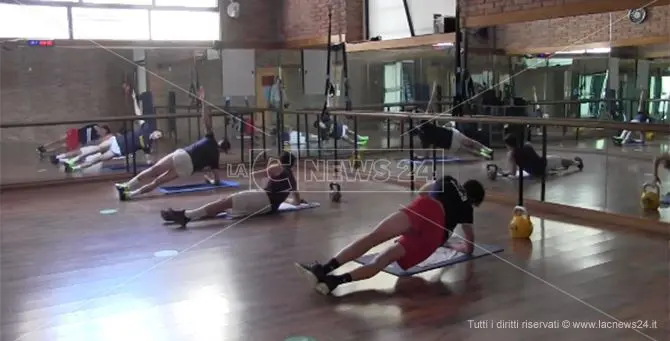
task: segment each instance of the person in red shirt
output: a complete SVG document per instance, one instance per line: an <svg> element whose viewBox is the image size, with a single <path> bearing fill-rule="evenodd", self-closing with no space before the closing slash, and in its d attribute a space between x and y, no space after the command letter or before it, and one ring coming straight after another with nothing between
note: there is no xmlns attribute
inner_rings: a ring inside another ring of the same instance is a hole
<svg viewBox="0 0 670 341"><path fill-rule="evenodd" d="M463 253L472 254L474 245L474 232L473 228L474 208L481 204L485 196L485 190L480 182L468 179L462 186L452 176L444 176L443 178L425 185L420 189L419 194L409 205L392 214L382 221L373 231L344 248L334 257L324 264L318 263L308 265L300 263L294 264L298 270L318 292L327 295L341 284L367 279L372 277L394 262L406 270L422 262L442 245ZM394 244L379 254L373 262L341 275L330 274L342 265L359 258L373 248L393 238L397 238ZM463 242L446 243L458 224L462 225L464 233Z"/></svg>

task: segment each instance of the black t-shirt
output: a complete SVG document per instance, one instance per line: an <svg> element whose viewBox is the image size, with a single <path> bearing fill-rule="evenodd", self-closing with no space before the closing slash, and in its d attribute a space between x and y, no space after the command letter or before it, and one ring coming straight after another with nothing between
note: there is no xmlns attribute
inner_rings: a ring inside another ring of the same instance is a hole
<svg viewBox="0 0 670 341"><path fill-rule="evenodd" d="M444 181L443 190L441 191L437 188L430 194L442 204L445 212L445 228L450 232L446 234L446 239L448 239L455 228L459 224L472 224L474 220L474 209L470 201L467 196L465 189L461 186L455 178L447 176L442 180Z"/></svg>
<svg viewBox="0 0 670 341"><path fill-rule="evenodd" d="M220 156L218 144L213 134L207 134L205 137L184 148L191 158L194 172L200 171L207 167L211 169L219 169L219 158Z"/></svg>
<svg viewBox="0 0 670 341"><path fill-rule="evenodd" d="M281 204L286 200L291 192L296 190L297 188L296 180L290 168L285 167L278 176L269 178L267 183L264 189L268 196L272 207L272 211L276 212Z"/></svg>
<svg viewBox="0 0 670 341"><path fill-rule="evenodd" d="M87 144L93 141L95 141L101 138L101 137L96 129L99 126L96 124L88 124L78 129L78 139L81 144Z"/></svg>
<svg viewBox="0 0 670 341"><path fill-rule="evenodd" d="M121 155L127 155L140 150L144 151L146 153L150 153L153 142L150 138L151 133L155 130L147 123L141 125L139 129L134 131L128 131L124 134L117 134L116 139L121 151Z"/></svg>
<svg viewBox="0 0 670 341"><path fill-rule="evenodd" d="M424 123L420 128L419 134L423 150L432 146L439 148L446 149L450 149L452 144L453 132L451 128L438 127L433 125L432 123Z"/></svg>
<svg viewBox="0 0 670 341"><path fill-rule="evenodd" d="M523 147L513 150L513 157L514 161L519 169L528 173L533 176L542 176L546 168L546 160L539 156L532 146L529 144L525 144Z"/></svg>

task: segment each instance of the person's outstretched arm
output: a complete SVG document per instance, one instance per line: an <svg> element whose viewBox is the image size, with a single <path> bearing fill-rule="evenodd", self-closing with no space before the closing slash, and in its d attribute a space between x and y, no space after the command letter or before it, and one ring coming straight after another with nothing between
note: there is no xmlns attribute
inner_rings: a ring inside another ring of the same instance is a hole
<svg viewBox="0 0 670 341"><path fill-rule="evenodd" d="M517 174L517 168L518 168L513 156L513 152L511 151L508 152L507 160L509 172L509 175L514 176L518 175Z"/></svg>
<svg viewBox="0 0 670 341"><path fill-rule="evenodd" d="M669 162L670 162L670 153L665 153L656 157L654 161L653 170L653 174L656 182L660 183L661 181L659 175L659 169L662 163Z"/></svg>
<svg viewBox="0 0 670 341"><path fill-rule="evenodd" d="M464 222L461 226L465 235L461 236L462 241L452 242L447 243L447 247L456 251L467 254L472 254L474 250L475 242L474 229L473 224L465 224Z"/></svg>
<svg viewBox="0 0 670 341"><path fill-rule="evenodd" d="M213 123L211 113L206 108L205 101L204 103L205 98L205 94L204 87L202 85L198 90L197 98L200 102L201 114L204 135L213 134Z"/></svg>

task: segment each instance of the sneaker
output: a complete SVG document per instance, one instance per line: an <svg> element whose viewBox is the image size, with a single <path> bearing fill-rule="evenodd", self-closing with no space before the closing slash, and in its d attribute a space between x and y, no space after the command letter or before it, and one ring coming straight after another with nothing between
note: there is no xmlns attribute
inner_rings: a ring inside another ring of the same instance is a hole
<svg viewBox="0 0 670 341"><path fill-rule="evenodd" d="M65 163L64 164L64 169L66 173L73 173L75 169L74 170L74 166L71 163L67 162Z"/></svg>
<svg viewBox="0 0 670 341"><path fill-rule="evenodd" d="M50 158L50 162L54 165L58 165L59 163L59 161L56 155L51 155Z"/></svg>
<svg viewBox="0 0 670 341"><path fill-rule="evenodd" d="M117 191L119 200L121 201L125 201L129 200L128 193L128 187L123 184L115 184L115 187Z"/></svg>
<svg viewBox="0 0 670 341"><path fill-rule="evenodd" d="M294 263L296 269L300 275L304 277L312 288L314 288L327 277L322 265L317 262L311 265L307 265L300 263Z"/></svg>
<svg viewBox="0 0 670 341"><path fill-rule="evenodd" d="M181 228L185 228L187 223L191 221L185 214L185 210L175 210L171 209L165 210L161 210L161 216L165 222L171 222L179 224Z"/></svg>
<svg viewBox="0 0 670 341"><path fill-rule="evenodd" d="M315 290L321 294L324 295L328 295L332 293L339 285L338 281L336 277L331 275L328 275L320 282L315 286Z"/></svg>
<svg viewBox="0 0 670 341"><path fill-rule="evenodd" d="M584 167L584 165L583 161L581 157L575 157L574 160L576 163L579 170L582 171Z"/></svg>
<svg viewBox="0 0 670 341"><path fill-rule="evenodd" d="M45 150L44 146L39 146L36 150L40 156L41 158L45 152L46 154L46 148Z"/></svg>

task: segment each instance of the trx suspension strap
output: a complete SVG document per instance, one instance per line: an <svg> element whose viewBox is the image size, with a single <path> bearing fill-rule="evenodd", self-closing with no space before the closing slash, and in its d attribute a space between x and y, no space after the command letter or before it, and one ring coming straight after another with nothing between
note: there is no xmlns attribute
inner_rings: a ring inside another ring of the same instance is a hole
<svg viewBox="0 0 670 341"><path fill-rule="evenodd" d="M331 80L331 64L332 26L332 8L329 8L328 19L328 27L327 50L326 75L324 94L324 103L322 109L321 115L319 116L318 123L321 129L325 128L323 123L330 121L328 110L328 102L329 96L332 92L334 95L334 86Z"/></svg>
<svg viewBox="0 0 670 341"><path fill-rule="evenodd" d="M191 101L189 105L197 110L201 108L202 104L202 100L198 97L198 92L201 86L199 81L198 62L197 56L193 55L193 63L191 71L191 83L189 89L189 94Z"/></svg>

